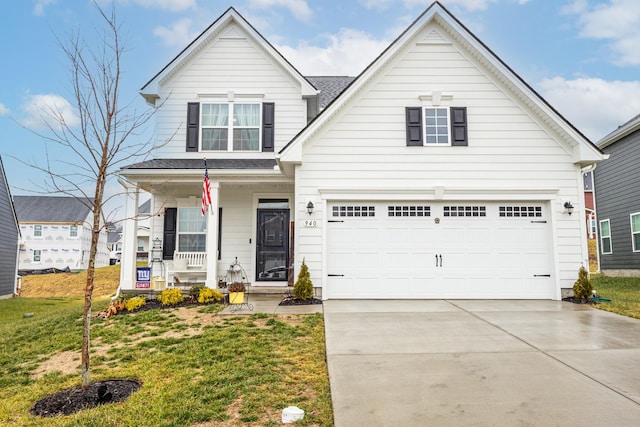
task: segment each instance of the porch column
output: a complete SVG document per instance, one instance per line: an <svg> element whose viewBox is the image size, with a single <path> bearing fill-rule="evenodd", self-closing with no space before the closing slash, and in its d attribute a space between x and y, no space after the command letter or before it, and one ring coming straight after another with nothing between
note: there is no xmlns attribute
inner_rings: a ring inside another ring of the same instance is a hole
<svg viewBox="0 0 640 427"><path fill-rule="evenodd" d="M121 258L120 288L124 290L135 289L136 273L137 241L137 220L139 197L139 189L135 186L126 183L125 187L126 191L125 200L125 218L123 222L123 242Z"/></svg>
<svg viewBox="0 0 640 427"><path fill-rule="evenodd" d="M211 182L211 204L209 207L210 212L207 213L206 227L207 231L206 238L207 258L205 286L213 289L217 289L217 274L218 244L218 224L220 219L218 214L219 204L219 182Z"/></svg>

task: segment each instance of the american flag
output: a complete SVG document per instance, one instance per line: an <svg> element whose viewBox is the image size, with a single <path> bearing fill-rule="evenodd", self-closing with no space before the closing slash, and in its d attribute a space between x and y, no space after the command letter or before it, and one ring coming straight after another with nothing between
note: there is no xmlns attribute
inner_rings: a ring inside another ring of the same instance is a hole
<svg viewBox="0 0 640 427"><path fill-rule="evenodd" d="M212 204L211 199L211 189L206 162L205 159L205 170L203 183L202 194L202 202L201 209L202 215L203 217L208 210L208 206Z"/></svg>

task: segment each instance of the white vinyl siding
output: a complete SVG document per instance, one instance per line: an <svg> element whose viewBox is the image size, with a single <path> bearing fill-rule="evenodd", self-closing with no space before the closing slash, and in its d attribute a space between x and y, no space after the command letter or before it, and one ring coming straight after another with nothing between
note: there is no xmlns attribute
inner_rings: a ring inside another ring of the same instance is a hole
<svg viewBox="0 0 640 427"><path fill-rule="evenodd" d="M634 252L640 252L640 213L635 213L630 215L631 226L632 246Z"/></svg>
<svg viewBox="0 0 640 427"><path fill-rule="evenodd" d="M296 198L301 216L307 200L315 200L335 189L348 197L360 190L365 194L375 194L378 189L385 198L424 195L451 199L460 194L467 200L489 198L493 200L509 200L512 193L526 198L525 192L534 189L545 194L539 198L548 202L553 212L549 217L554 229L553 256L557 270L554 279L559 295L561 287L571 287L576 276L576 266L583 262L586 245L583 235L580 215L563 215L562 202L582 198L582 180L573 158L573 148L544 124L499 81L484 74L482 66L471 57L461 54L455 40L440 44L418 44L409 42L372 79L367 85L305 143L303 162L296 169ZM467 106L468 147L458 148L433 146L428 151L406 146L406 106L421 106L419 95L438 91L451 95L451 105ZM323 235L321 230L298 226L296 237L298 244L296 259L305 258L315 284L319 286L324 281L322 251L310 248L313 241L322 247ZM442 34L448 34L434 24L415 36L415 41L422 40L435 29ZM322 218L321 206L317 205L314 217Z"/></svg>
<svg viewBox="0 0 640 427"><path fill-rule="evenodd" d="M159 90L160 102L165 102L157 112L155 138L158 146L155 156L165 158L202 158L202 152L185 153L187 102L217 102L212 96L224 103L256 103L252 100L261 95L261 103L275 102L275 130L274 141L276 153L298 133L307 123L307 109L306 100L302 99L299 83L273 61L272 57L237 26L231 25L220 30L220 38L215 39L193 57L185 67L162 81ZM273 158L274 154L251 151L242 155ZM235 152L229 151L215 153L221 156L233 156Z"/></svg>
<svg viewBox="0 0 640 427"><path fill-rule="evenodd" d="M612 245L610 223L610 219L600 220L600 246L602 254L612 254Z"/></svg>

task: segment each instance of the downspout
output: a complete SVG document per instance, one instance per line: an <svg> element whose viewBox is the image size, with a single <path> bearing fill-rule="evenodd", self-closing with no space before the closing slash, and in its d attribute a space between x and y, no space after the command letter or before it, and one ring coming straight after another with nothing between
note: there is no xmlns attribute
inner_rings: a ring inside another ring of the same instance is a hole
<svg viewBox="0 0 640 427"><path fill-rule="evenodd" d="M597 272L600 273L600 245L600 240L598 236L599 224L598 226L596 213L597 209L596 200L595 175L593 174L592 175L593 190L592 188L593 196L593 202L594 210L584 208L590 211L596 221L596 246L597 268ZM596 162L581 169L583 174L591 172L594 172L597 166Z"/></svg>

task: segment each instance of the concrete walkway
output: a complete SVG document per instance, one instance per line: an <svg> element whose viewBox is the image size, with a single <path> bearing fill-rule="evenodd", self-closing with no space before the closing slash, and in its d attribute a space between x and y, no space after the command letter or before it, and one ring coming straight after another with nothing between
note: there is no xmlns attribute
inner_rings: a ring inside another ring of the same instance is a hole
<svg viewBox="0 0 640 427"><path fill-rule="evenodd" d="M331 300L324 303L327 355L336 427L381 426L640 426L640 321L583 306L557 301L349 301Z"/></svg>

